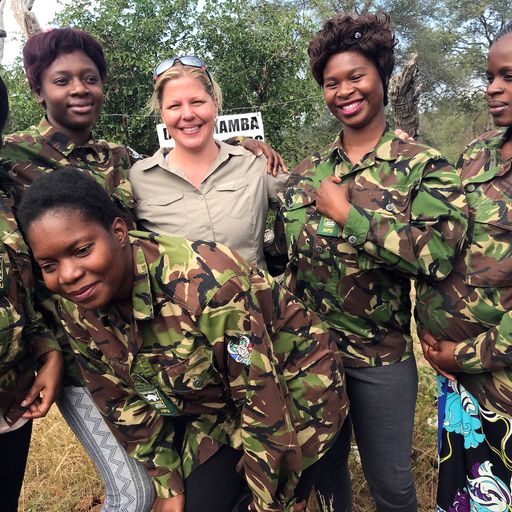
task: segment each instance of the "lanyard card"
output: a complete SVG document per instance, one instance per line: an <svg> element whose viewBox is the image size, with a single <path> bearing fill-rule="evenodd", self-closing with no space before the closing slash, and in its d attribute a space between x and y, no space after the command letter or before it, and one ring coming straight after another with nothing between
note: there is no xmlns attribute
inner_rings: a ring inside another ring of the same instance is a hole
<svg viewBox="0 0 512 512"><path fill-rule="evenodd" d="M317 230L317 234L322 236L339 237L341 234L341 229L339 225L332 219L324 215L322 215L319 222Z"/></svg>
<svg viewBox="0 0 512 512"><path fill-rule="evenodd" d="M150 384L145 384L137 382L134 387L137 393L152 407L162 416L175 416L179 414L179 410L175 406L160 389Z"/></svg>

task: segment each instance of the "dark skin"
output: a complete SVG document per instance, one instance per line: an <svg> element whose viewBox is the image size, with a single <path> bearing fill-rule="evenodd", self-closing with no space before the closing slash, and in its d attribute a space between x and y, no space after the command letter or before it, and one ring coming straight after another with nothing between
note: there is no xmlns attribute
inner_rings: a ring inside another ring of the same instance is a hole
<svg viewBox="0 0 512 512"><path fill-rule="evenodd" d="M276 177L280 168L282 172L287 173L288 169L281 155L265 142L247 137L240 145L257 156L264 155L267 159L267 173Z"/></svg>
<svg viewBox="0 0 512 512"><path fill-rule="evenodd" d="M420 342L424 357L435 370L441 375L452 381L456 380L455 373L460 372L461 370L456 361L455 354L456 343L449 340L438 340L431 335L428 331L424 331L420 336Z"/></svg>
<svg viewBox="0 0 512 512"><path fill-rule="evenodd" d="M368 58L357 52L346 51L332 55L327 62L323 74L323 94L326 105L343 126L343 149L349 160L354 164L375 147L381 137L386 125L383 98L383 85L375 65ZM341 179L335 176L330 176L322 181L316 193L316 207L318 211L335 221L343 227L347 220L351 205L348 185L341 185Z"/></svg>

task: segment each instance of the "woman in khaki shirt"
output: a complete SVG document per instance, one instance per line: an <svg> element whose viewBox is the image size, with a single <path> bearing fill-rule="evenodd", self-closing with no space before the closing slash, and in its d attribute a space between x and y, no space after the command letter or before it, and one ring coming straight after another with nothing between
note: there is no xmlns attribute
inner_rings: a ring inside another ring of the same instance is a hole
<svg viewBox="0 0 512 512"><path fill-rule="evenodd" d="M266 160L238 146L233 146L214 140L213 136L216 118L222 102L222 96L219 86L212 78L202 61L192 55L165 60L155 68L155 85L152 104L159 112L170 136L175 140L175 149L160 149L151 157L137 162L128 173L137 203L137 216L141 227L154 232L223 243L238 251L247 261L266 269L263 251L265 223L269 207L277 207L277 192L285 186L287 176L281 173L276 177L266 174Z"/></svg>

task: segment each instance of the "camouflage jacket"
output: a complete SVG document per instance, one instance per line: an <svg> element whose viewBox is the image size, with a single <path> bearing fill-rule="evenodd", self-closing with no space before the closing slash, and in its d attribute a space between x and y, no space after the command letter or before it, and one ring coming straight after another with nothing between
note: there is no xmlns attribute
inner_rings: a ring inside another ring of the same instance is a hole
<svg viewBox="0 0 512 512"><path fill-rule="evenodd" d="M14 201L14 208L18 204L26 188L41 175L67 165L71 165L85 171L104 187L123 210L131 217L135 205L128 177L128 170L137 156L124 146L112 144L105 141L92 139L83 146L77 146L65 135L57 131L44 117L38 126L33 126L24 131L15 133L4 138L4 145L0 151L0 185ZM83 381L65 336L60 328L55 309L55 300L44 287L42 281L36 284L36 301L46 318L47 324L52 327L62 347L65 363L65 385L81 385Z"/></svg>
<svg viewBox="0 0 512 512"><path fill-rule="evenodd" d="M225 444L243 450L245 474L254 496L255 511L288 510L300 471L320 458L331 444L347 413L347 402L343 385L341 358L326 326L291 295L279 287L267 273L251 266L225 246L203 241L190 242L184 239L133 231L131 240L134 259L133 315L128 325L113 307L98 311L86 311L71 303L64 303L62 314L89 389L113 430L132 456L144 462L153 478L158 496L166 497L184 492L183 479ZM181 452L174 444L174 422L176 416L186 417L187 423Z"/></svg>
<svg viewBox="0 0 512 512"><path fill-rule="evenodd" d="M289 261L285 274L285 285L295 294L321 315L338 334L345 365L352 367L368 367L395 363L409 358L412 353L412 339L410 333L410 277L438 280L445 278L452 271L454 257L466 230L466 202L459 178L455 171L436 150L413 142L398 140L388 128L374 149L353 166L346 156L340 144L341 133L333 143L302 162L291 174L278 221L277 232L284 229ZM334 223L334 233L329 236L318 233L321 216L315 207L315 192L323 179L332 175L339 176L348 187L351 206L347 221L343 229Z"/></svg>
<svg viewBox="0 0 512 512"><path fill-rule="evenodd" d="M20 418L24 411L20 404L25 397L34 379L37 359L49 351L60 350L59 345L49 329L44 324L41 315L35 311L33 303L33 276L30 255L16 224L9 199L0 191L0 373L0 412L9 424L13 424Z"/></svg>
<svg viewBox="0 0 512 512"><path fill-rule="evenodd" d="M512 159L502 161L500 149L504 142L512 136L512 128L507 132L495 131L484 134L469 145L460 158L457 164L467 196L469 208L469 227L462 254L456 262L454 271L446 280L429 287L426 283L418 288L418 300L417 313L419 327L427 327L437 338L456 341L456 359L463 372L459 374L460 381L478 400L483 406L503 415L512 416Z"/></svg>

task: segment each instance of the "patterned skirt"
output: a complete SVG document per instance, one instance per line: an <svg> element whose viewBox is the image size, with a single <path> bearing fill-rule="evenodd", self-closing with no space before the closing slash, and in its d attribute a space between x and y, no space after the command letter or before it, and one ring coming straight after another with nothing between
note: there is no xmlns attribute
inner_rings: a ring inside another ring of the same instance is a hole
<svg viewBox="0 0 512 512"><path fill-rule="evenodd" d="M436 512L508 512L512 510L512 419L484 409L477 401L460 383L449 381L438 375L440 444L439 457L439 477Z"/></svg>

